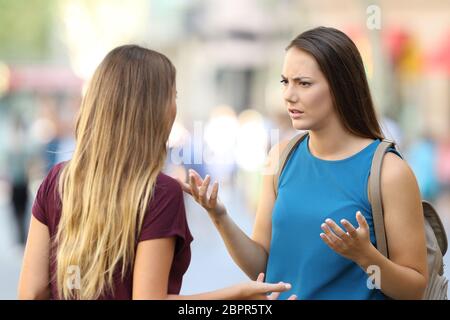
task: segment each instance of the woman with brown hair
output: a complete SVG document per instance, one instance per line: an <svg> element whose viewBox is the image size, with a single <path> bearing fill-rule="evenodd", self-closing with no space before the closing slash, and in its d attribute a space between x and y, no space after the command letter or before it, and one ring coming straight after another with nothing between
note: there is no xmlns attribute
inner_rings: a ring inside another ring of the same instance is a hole
<svg viewBox="0 0 450 320"><path fill-rule="evenodd" d="M186 296L179 296L183 276L189 266L191 235L186 220L182 189L176 181L161 172L166 158L166 144L176 113L175 67L163 54L134 45L117 47L107 55L95 72L83 99L76 127L76 146L72 159L53 167L39 188L32 210L32 216L19 284L19 299L242 299L269 298L265 293L274 292L271 298L275 298L278 293L289 289L289 285L283 283L271 284L263 283L261 279L208 293Z"/></svg>
<svg viewBox="0 0 450 320"><path fill-rule="evenodd" d="M393 151L385 155L381 173L381 185L386 237L389 244L389 260L376 249L368 180L374 152L384 137L377 120L361 56L351 39L340 31L333 28L319 27L300 34L287 47L281 79L285 104L295 130L307 130L307 136L293 150L275 186L276 174L271 168L276 168L288 141L275 145L269 153L266 173L263 177L263 183L252 236L248 237L232 220L223 204L218 199L218 185L216 181L209 193L210 176L203 179L191 170L189 183L182 183L183 189L194 197L207 211L221 235L230 254L239 267L253 280L259 273L266 272L268 281L275 279L292 283L292 293L303 299L422 299L427 283L427 256L421 199L415 176L406 162ZM368 274L376 269L382 287L368 286Z"/></svg>

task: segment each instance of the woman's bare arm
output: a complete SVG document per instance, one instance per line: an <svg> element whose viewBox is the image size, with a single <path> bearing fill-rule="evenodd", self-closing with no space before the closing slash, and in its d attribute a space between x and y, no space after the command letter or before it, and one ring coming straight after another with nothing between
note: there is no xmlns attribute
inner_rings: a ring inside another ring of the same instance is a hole
<svg viewBox="0 0 450 320"><path fill-rule="evenodd" d="M32 215L30 225L22 266L18 288L18 299L25 300L35 300L48 299L50 298L49 263L50 239L48 227L39 221Z"/></svg>
<svg viewBox="0 0 450 320"><path fill-rule="evenodd" d="M265 273L270 246L272 222L272 211L275 200L275 195L273 181L276 173L280 155L283 150L289 141L285 141L274 146L269 153L267 160L263 169L263 179L261 193L259 199L252 236L250 237L243 232L234 222L223 205L217 198L218 188L218 184L214 183L210 197L207 194L210 179L208 175L204 181L194 170L190 175L190 184L181 182L184 191L192 195L194 199L206 209L215 226L219 232L230 255L235 262L251 279L256 280L260 273Z"/></svg>
<svg viewBox="0 0 450 320"><path fill-rule="evenodd" d="M169 275L173 258L175 246L175 237L142 241L138 245L133 274L133 299L156 299L161 300L165 299L176 300L198 300L247 299L267 299L266 293L271 292L281 292L290 289L290 285L282 283L278 284L273 284L263 283L261 278L257 281L239 284L210 292L191 295L183 295L167 294L168 290ZM291 296L292 299L296 298Z"/></svg>
<svg viewBox="0 0 450 320"><path fill-rule="evenodd" d="M376 250L362 261L362 266L367 269L368 265L376 265L380 267L381 283L381 290L387 295L395 299L421 299L423 295L428 281L427 258L423 213L419 188L414 174L405 161L389 152L384 158L381 176L381 187L387 242L389 246L389 261Z"/></svg>

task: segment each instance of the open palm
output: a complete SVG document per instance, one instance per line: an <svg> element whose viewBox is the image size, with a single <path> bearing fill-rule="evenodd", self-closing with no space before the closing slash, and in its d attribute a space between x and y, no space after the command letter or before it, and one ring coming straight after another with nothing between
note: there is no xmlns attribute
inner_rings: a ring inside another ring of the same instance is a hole
<svg viewBox="0 0 450 320"><path fill-rule="evenodd" d="M184 191L192 196L196 202L200 204L208 213L219 214L223 214L227 211L225 207L218 197L218 193L219 185L217 181L213 183L212 187L209 193L211 178L207 174L204 180L195 170L189 169L189 177L187 182L185 182L178 180Z"/></svg>

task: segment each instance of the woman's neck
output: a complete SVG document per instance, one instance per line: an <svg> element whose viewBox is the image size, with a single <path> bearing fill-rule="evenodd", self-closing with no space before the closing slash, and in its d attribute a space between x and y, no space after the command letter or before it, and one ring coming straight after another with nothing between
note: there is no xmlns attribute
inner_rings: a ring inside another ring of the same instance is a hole
<svg viewBox="0 0 450 320"><path fill-rule="evenodd" d="M309 149L312 154L317 157L326 160L334 160L347 157L361 150L373 141L373 139L364 138L353 135L342 129L338 130L331 130L331 128L327 128L320 130L310 130L309 133L310 137L309 142Z"/></svg>

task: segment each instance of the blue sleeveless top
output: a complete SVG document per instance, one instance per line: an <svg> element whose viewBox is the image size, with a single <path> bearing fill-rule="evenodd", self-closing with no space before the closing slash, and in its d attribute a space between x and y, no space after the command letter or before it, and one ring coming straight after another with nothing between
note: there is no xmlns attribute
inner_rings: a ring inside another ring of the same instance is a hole
<svg viewBox="0 0 450 320"><path fill-rule="evenodd" d="M339 222L345 218L357 228L356 212L360 210L369 224L371 241L375 246L372 212L367 193L369 175L373 156L381 140L376 140L354 155L342 160L322 160L309 153L309 135L293 151L280 177L278 184L278 194L272 214L272 238L266 273L266 282L287 282L292 285L292 289L280 295L280 299L286 299L292 294L296 294L299 299L387 299L380 290L367 288L368 275L357 264L333 251L320 237L321 225L328 218L332 219L345 230Z"/></svg>

